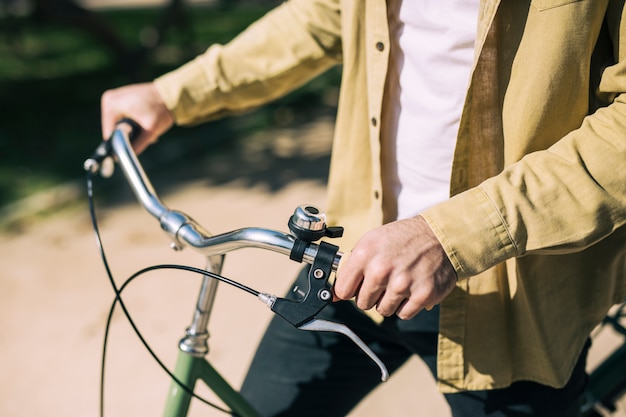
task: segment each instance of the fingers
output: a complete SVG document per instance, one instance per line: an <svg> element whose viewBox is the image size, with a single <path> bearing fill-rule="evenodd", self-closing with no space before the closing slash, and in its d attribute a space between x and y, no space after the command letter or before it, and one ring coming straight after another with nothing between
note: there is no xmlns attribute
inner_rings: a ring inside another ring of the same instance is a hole
<svg viewBox="0 0 626 417"><path fill-rule="evenodd" d="M431 310L423 306L423 303L419 302L415 302L408 300L400 306L396 312L396 314L400 319L404 320L408 320L414 317L424 308L429 311Z"/></svg>
<svg viewBox="0 0 626 417"><path fill-rule="evenodd" d="M423 309L430 305L426 298L428 292L418 291L412 291L409 289L402 291L397 291L393 290L393 285L389 285L383 293L381 297L376 303L376 311L385 317L389 317L395 314L402 319L409 319L415 316Z"/></svg>
<svg viewBox="0 0 626 417"><path fill-rule="evenodd" d="M354 259L353 258L352 253L344 254L344 255L337 271L336 278L333 288L333 291L336 297L340 300L347 300L353 298L357 293L363 279L362 263Z"/></svg>
<svg viewBox="0 0 626 417"><path fill-rule="evenodd" d="M373 285L369 282L366 283L370 285L362 284L355 297L355 300L358 307L364 310L367 310L379 305L380 301L385 298L385 286L381 284ZM391 297L387 297L388 300ZM391 306L388 308L391 309ZM393 311L390 313L393 314Z"/></svg>
<svg viewBox="0 0 626 417"><path fill-rule="evenodd" d="M378 271L378 276L376 280L380 285L384 284L384 288L378 293L380 297L371 304L376 306L376 310L383 316L390 316L396 313L400 307L410 299L411 295L412 279L405 274L396 274L393 270L389 271L382 269Z"/></svg>
<svg viewBox="0 0 626 417"><path fill-rule="evenodd" d="M406 295L402 294L395 294L384 292L381 297L376 304L376 311L380 314L387 317L394 315L407 301Z"/></svg>
<svg viewBox="0 0 626 417"><path fill-rule="evenodd" d="M116 117L114 112L110 110L112 106L110 103L112 99L111 96L113 94L111 90L104 92L101 98L101 122L102 136L105 140L109 138L112 134L116 123L119 119Z"/></svg>
<svg viewBox="0 0 626 417"><path fill-rule="evenodd" d="M138 154L152 143L156 142L159 136L166 132L174 123L173 115L169 111L153 83L143 83L130 85L106 91L101 98L101 125L103 138L108 139L119 121L124 118L130 118L139 124L142 130L138 137L133 142L133 147Z"/></svg>
<svg viewBox="0 0 626 417"><path fill-rule="evenodd" d="M405 321L412 318L425 308L429 310L433 308L433 301L428 300L430 292L428 283L423 283L419 290L411 287L413 280L409 276L399 277L395 276L391 277L385 273L381 272L377 273L366 272L359 265L351 263L346 264L338 273L334 288L335 300L346 300L354 297L356 305L363 310L368 310L375 307L377 312L386 317L396 315ZM353 263L356 258L352 257Z"/></svg>
<svg viewBox="0 0 626 417"><path fill-rule="evenodd" d="M427 301L426 297L428 293L414 292L413 294L408 288L404 290L395 290L393 284L384 285L381 279L376 280L372 279L368 276L367 281L362 277L357 280L360 284L356 289L353 294L345 295L339 290L343 297L337 297L337 299L348 299L354 297L357 307L363 310L367 310L375 308L377 312L383 316L388 317L395 315L404 320L411 319L423 309L431 310L433 306L432 301ZM335 285L335 292L337 287L337 282Z"/></svg>
<svg viewBox="0 0 626 417"><path fill-rule="evenodd" d="M380 263L367 262L366 258L369 252L361 248L356 248L347 258L343 260L337 274L337 278L334 285L334 291L336 296L342 300L346 300L356 297L355 301L358 307L364 310L374 307L385 291L386 283L385 279L386 275L383 271L379 272L372 271L372 265L383 265ZM363 278L367 275L367 281Z"/></svg>
<svg viewBox="0 0 626 417"><path fill-rule="evenodd" d="M401 306L406 305L411 293L410 288L411 280L408 276L391 278L392 274L385 262L376 260L369 256L369 251L364 250L362 245L342 260L333 289L336 300L344 300L355 298L356 305L363 310L368 310L374 307L382 316L391 316L400 310ZM414 303L410 302L405 309L405 314L416 314L422 306L413 307Z"/></svg>
<svg viewBox="0 0 626 417"><path fill-rule="evenodd" d="M365 310L375 307L380 314L387 316L395 314L402 319L411 319L423 309L430 309L441 301L456 286L456 273L443 248L425 221L418 217L394 222L373 230L362 237L348 258L343 260L337 274L334 289L336 299L346 300L354 297L358 307Z"/></svg>

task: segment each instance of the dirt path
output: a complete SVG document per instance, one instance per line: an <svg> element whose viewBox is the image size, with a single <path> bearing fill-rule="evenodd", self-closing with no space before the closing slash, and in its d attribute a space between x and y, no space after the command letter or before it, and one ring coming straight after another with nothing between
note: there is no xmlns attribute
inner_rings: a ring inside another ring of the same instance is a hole
<svg viewBox="0 0 626 417"><path fill-rule="evenodd" d="M89 417L97 415L98 373L104 322L112 297L84 210L72 210L38 224L36 229L20 236L2 237L0 244L4 261L0 308L3 326L0 386L1 393L0 414L5 417L24 417L47 415L70 417ZM205 224L215 223L215 233L247 225L262 225L284 231L286 220L295 206L304 203L324 205L323 188L311 182L298 182L276 194L260 189L232 187L215 188L189 185L168 199L172 207L180 207ZM121 315L117 313L112 329L106 390L107 416L159 415L168 379L153 363L140 345ZM125 297L131 312L158 354L171 366L174 360L177 342L190 318L199 281L196 277L177 273L155 273L129 287ZM101 213L101 228L105 245L115 277L124 278L142 267L158 263L181 263L202 267L202 260L192 253L174 253L167 248L167 240L154 220L134 206L123 206ZM255 345L271 314L264 306L244 294L222 286L211 325L211 357L217 367L235 383L239 384ZM250 251L229 256L225 269L226 275L243 281L256 288L278 294L284 293L298 266L277 255ZM383 398L356 412L355 416L377 415L389 405L398 410L401 406L395 381L389 383L379 395ZM194 409L194 415L218 416L200 406ZM426 392L433 392L429 382L422 401L433 403ZM281 276L273 277L272 268L280 264ZM415 395L411 395L412 408L421 403ZM446 416L445 412L426 414Z"/></svg>
<svg viewBox="0 0 626 417"><path fill-rule="evenodd" d="M104 323L113 296L97 251L85 204L27 225L22 232L0 235L2 274L0 278L0 315L2 322L0 344L0 416L7 417L61 416L66 417L97 417L98 410L99 370ZM286 222L296 205L307 203L324 207L325 197L323 182L315 179L293 179L276 188L274 171L263 171L272 181L249 181L256 175L251 171L246 179L222 179L217 186L204 179L187 180L162 196L168 206L187 212L215 234L249 225L286 230ZM105 416L160 416L168 383L167 378L143 349L120 313L113 320L107 371ZM177 343L190 319L200 279L185 273L155 273L136 281L125 294L127 305L150 344L168 366L173 366ZM152 218L132 201L99 209L100 228L112 271L119 282L142 267L160 263L176 263L202 267L202 259L188 250L176 254L168 248L168 241ZM243 293L222 285L211 323L210 356L215 366L238 387L258 339L271 315L267 308ZM396 416L414 416L417 409L425 417L448 417L449 413L424 367L418 360L413 360L352 413L351 417ZM276 254L246 250L226 258L225 275L271 293L280 294L285 291L299 266ZM312 125L306 149L294 148L292 132L283 132L270 139L257 138L255 154L274 147L276 152L315 159L328 150L330 127L325 123ZM192 416L217 416L224 415L194 404ZM241 162L243 153L230 159L216 158L232 168ZM292 172L282 166L281 175Z"/></svg>

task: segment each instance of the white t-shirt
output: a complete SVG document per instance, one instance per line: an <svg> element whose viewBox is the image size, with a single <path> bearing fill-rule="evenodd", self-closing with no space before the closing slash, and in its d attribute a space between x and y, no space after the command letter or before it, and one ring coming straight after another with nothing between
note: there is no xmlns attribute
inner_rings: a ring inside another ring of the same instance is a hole
<svg viewBox="0 0 626 417"><path fill-rule="evenodd" d="M389 66L382 120L382 144L383 187L386 220L391 220L412 217L424 209L449 197L450 179L453 156L460 119L472 65L478 14L478 0L391 0L388 2L391 45Z"/></svg>

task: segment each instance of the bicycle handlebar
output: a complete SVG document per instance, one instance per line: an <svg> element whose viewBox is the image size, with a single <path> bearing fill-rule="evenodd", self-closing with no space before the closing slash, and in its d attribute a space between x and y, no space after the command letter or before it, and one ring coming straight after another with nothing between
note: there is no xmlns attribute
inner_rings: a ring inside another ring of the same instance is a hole
<svg viewBox="0 0 626 417"><path fill-rule="evenodd" d="M91 157L85 161L84 168L94 173L100 170L106 158L114 156L122 169L128 182L141 205L152 215L159 220L162 229L168 233L174 240L172 244L175 249L182 249L185 245L189 245L199 252L206 256L220 255L236 250L249 247L265 249L291 256L297 244L297 238L292 235L273 230L261 228L245 228L214 236L210 236L197 222L184 213L170 209L160 200L132 148L131 139L138 129L135 123L128 120L119 123L109 140L100 145ZM301 260L311 265L318 254L319 246L315 243L309 242L302 250ZM339 251L333 260L332 267L334 273L337 269L342 256Z"/></svg>
<svg viewBox="0 0 626 417"><path fill-rule="evenodd" d="M274 312L299 329L311 331L326 331L340 333L351 339L380 368L382 381L388 380L389 374L384 364L364 342L345 325L318 319L316 315L332 301L332 294L328 280L332 272L336 272L342 257L338 247L324 241L314 242L324 237L340 237L344 230L340 227L327 227L324 213L312 206L298 206L287 223L292 234L261 228L244 228L214 236L205 231L202 226L184 213L170 209L160 200L137 158L131 144L132 138L140 132L140 127L134 121L126 119L120 122L109 139L102 142L91 157L84 162L84 169L92 173L100 172L105 176L111 176L113 164L109 160L114 158L121 167L128 182L141 205L160 222L161 228L173 238L172 248L178 250L188 245L209 258L239 249L251 247L265 249L288 255L290 259L312 265L309 274L309 288L302 298L295 301L260 292L258 298Z"/></svg>

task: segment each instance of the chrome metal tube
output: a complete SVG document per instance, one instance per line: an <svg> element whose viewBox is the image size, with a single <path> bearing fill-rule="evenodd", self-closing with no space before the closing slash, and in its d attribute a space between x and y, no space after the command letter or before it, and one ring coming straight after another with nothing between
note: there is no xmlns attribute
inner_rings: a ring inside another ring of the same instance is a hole
<svg viewBox="0 0 626 417"><path fill-rule="evenodd" d="M120 123L110 139L112 148L118 163L121 167L133 191L140 203L146 210L160 221L162 229L175 239L177 247L188 245L206 256L221 255L231 251L243 248L257 248L269 250L289 256L293 248L296 238L289 234L272 230L259 228L245 228L215 236L211 236L195 221L185 214L177 211L169 210L159 198L136 156L129 139L131 127ZM303 256L303 261L311 264L317 255L318 245L314 243L310 243L305 250ZM337 253L332 267L335 272L341 259L341 253Z"/></svg>
<svg viewBox="0 0 626 417"><path fill-rule="evenodd" d="M158 197L151 183L137 159L129 140L130 126L126 129L122 130L125 125L120 125L115 130L110 140L114 152L117 158L117 162L121 167L133 191L140 202L148 212L157 218L160 219L168 210Z"/></svg>
<svg viewBox="0 0 626 417"><path fill-rule="evenodd" d="M208 237L197 232L191 224L187 224L180 228L177 238L185 242L207 256L219 255L243 248L257 248L264 249L280 253L289 256L296 240L294 236L268 229L250 227L240 229L214 236ZM318 244L312 243L304 250L303 261L307 263L312 264L318 253ZM341 253L338 253L332 267L335 272L341 259Z"/></svg>
<svg viewBox="0 0 626 417"><path fill-rule="evenodd" d="M191 324L185 331L185 335L179 343L179 348L191 355L197 357L202 357L209 353L209 348L208 341L209 337L208 326L216 295L219 283L218 280L205 276L203 279ZM218 274L221 274L223 264L224 256L207 257L207 264L205 270Z"/></svg>

